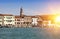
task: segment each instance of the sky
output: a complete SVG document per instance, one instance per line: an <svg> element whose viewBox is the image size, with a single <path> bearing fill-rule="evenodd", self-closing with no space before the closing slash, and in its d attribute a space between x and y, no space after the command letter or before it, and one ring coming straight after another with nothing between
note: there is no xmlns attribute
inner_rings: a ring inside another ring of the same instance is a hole
<svg viewBox="0 0 60 39"><path fill-rule="evenodd" d="M20 10L21 6L23 9L23 13L26 15L35 15L48 14L57 14L58 13L59 15L60 11L60 0L0 0L0 14L8 14L19 15L20 14Z"/></svg>

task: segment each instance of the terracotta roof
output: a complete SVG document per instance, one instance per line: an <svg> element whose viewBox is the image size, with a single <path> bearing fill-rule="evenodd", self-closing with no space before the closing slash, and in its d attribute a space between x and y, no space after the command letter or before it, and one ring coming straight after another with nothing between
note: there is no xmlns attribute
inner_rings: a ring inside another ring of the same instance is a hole
<svg viewBox="0 0 60 39"><path fill-rule="evenodd" d="M44 20L53 20L55 16L56 15L40 15L40 17Z"/></svg>
<svg viewBox="0 0 60 39"><path fill-rule="evenodd" d="M32 17L30 16L23 16L26 17Z"/></svg>
<svg viewBox="0 0 60 39"><path fill-rule="evenodd" d="M0 16L3 16L1 13Z"/></svg>
<svg viewBox="0 0 60 39"><path fill-rule="evenodd" d="M14 16L11 14L0 14L0 16Z"/></svg>
<svg viewBox="0 0 60 39"><path fill-rule="evenodd" d="M38 16L30 16L33 18L38 18Z"/></svg>
<svg viewBox="0 0 60 39"><path fill-rule="evenodd" d="M20 18L20 16L15 16L15 18Z"/></svg>

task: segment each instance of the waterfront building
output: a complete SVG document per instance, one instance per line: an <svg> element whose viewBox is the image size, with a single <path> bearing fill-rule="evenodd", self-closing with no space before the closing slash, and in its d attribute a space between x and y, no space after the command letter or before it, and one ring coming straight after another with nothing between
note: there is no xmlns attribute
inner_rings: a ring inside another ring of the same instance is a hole
<svg viewBox="0 0 60 39"><path fill-rule="evenodd" d="M21 27L20 20L20 16L15 16L15 27Z"/></svg>
<svg viewBox="0 0 60 39"><path fill-rule="evenodd" d="M15 23L16 27L32 27L32 20L31 16L24 16L24 18L22 18L19 16L15 16Z"/></svg>
<svg viewBox="0 0 60 39"><path fill-rule="evenodd" d="M30 16L25 16L24 19L24 23L26 27L32 27L32 17Z"/></svg>
<svg viewBox="0 0 60 39"><path fill-rule="evenodd" d="M34 16L32 16L32 23L33 27L37 26L38 22L38 17Z"/></svg>
<svg viewBox="0 0 60 39"><path fill-rule="evenodd" d="M15 27L25 27L24 22L25 19L20 17L21 16L15 16Z"/></svg>
<svg viewBox="0 0 60 39"><path fill-rule="evenodd" d="M38 17L38 26L41 27L42 27L43 20L40 16L36 16Z"/></svg>
<svg viewBox="0 0 60 39"><path fill-rule="evenodd" d="M4 18L4 24L3 22L4 26L14 27L15 23L15 16L14 16L10 14L3 14Z"/></svg>
<svg viewBox="0 0 60 39"><path fill-rule="evenodd" d="M15 17L15 23L16 27L24 27L25 26L24 23L24 19L23 10L24 9L20 8L20 15L16 16Z"/></svg>
<svg viewBox="0 0 60 39"><path fill-rule="evenodd" d="M52 19L51 17L53 17L53 15L40 15L40 17L41 17L43 21L42 22L42 26L47 26L45 27L51 26L52 22L51 23Z"/></svg>
<svg viewBox="0 0 60 39"><path fill-rule="evenodd" d="M0 25L3 25L4 19L2 18L4 18L2 14L0 14Z"/></svg>

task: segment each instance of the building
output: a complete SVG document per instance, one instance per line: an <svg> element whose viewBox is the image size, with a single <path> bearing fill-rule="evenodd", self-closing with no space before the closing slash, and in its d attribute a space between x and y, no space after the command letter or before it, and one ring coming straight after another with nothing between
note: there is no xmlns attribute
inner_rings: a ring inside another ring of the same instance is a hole
<svg viewBox="0 0 60 39"><path fill-rule="evenodd" d="M42 27L43 20L40 16L36 16L38 17L38 26L41 27Z"/></svg>
<svg viewBox="0 0 60 39"><path fill-rule="evenodd" d="M20 16L15 16L15 27L21 27L20 20Z"/></svg>
<svg viewBox="0 0 60 39"><path fill-rule="evenodd" d="M15 16L14 16L10 14L3 14L4 20L3 25L4 23L4 26L14 27L15 25Z"/></svg>
<svg viewBox="0 0 60 39"><path fill-rule="evenodd" d="M16 27L24 27L24 19L23 10L24 9L20 8L20 15L16 16L15 17L15 23Z"/></svg>
<svg viewBox="0 0 60 39"><path fill-rule="evenodd" d="M32 26L35 27L36 26L37 28L38 21L38 17L34 16L32 16Z"/></svg>
<svg viewBox="0 0 60 39"><path fill-rule="evenodd" d="M32 27L32 17L30 16L25 16L24 19L24 23L26 27Z"/></svg>
<svg viewBox="0 0 60 39"><path fill-rule="evenodd" d="M0 14L0 25L3 25L4 19L2 18L4 18L2 14Z"/></svg>
<svg viewBox="0 0 60 39"><path fill-rule="evenodd" d="M25 25L24 24L24 20L26 19L19 17L21 16L15 16L15 26L18 27L24 27Z"/></svg>
<svg viewBox="0 0 60 39"><path fill-rule="evenodd" d="M54 15L40 15L40 17L41 17L43 21L42 22L42 26L46 26L47 27L51 25L53 21L52 22ZM52 17L52 18L51 19L51 17Z"/></svg>
<svg viewBox="0 0 60 39"><path fill-rule="evenodd" d="M32 23L32 19L31 16L24 16L24 18L22 18L19 16L15 16L15 23L16 27L31 27Z"/></svg>

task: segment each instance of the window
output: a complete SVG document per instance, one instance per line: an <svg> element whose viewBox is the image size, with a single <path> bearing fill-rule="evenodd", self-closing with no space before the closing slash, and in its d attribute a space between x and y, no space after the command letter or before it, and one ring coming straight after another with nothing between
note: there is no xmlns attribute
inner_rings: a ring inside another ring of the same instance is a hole
<svg viewBox="0 0 60 39"><path fill-rule="evenodd" d="M5 20L8 22L12 22L12 20Z"/></svg>
<svg viewBox="0 0 60 39"><path fill-rule="evenodd" d="M16 22L16 19L15 20Z"/></svg>
<svg viewBox="0 0 60 39"><path fill-rule="evenodd" d="M15 23L16 25L16 22Z"/></svg>
<svg viewBox="0 0 60 39"><path fill-rule="evenodd" d="M2 22L1 20L0 22Z"/></svg>
<svg viewBox="0 0 60 39"><path fill-rule="evenodd" d="M25 22L22 23L25 24Z"/></svg>
<svg viewBox="0 0 60 39"><path fill-rule="evenodd" d="M7 19L11 19L13 17L6 17Z"/></svg>
<svg viewBox="0 0 60 39"><path fill-rule="evenodd" d="M18 21L17 24L20 24Z"/></svg>
<svg viewBox="0 0 60 39"><path fill-rule="evenodd" d="M17 19L17 21L20 21L20 19Z"/></svg>

